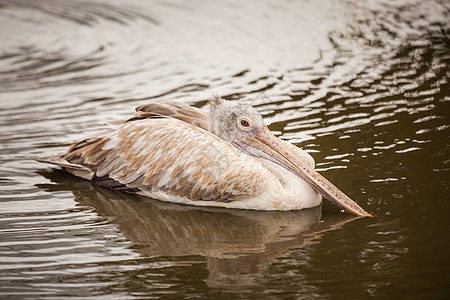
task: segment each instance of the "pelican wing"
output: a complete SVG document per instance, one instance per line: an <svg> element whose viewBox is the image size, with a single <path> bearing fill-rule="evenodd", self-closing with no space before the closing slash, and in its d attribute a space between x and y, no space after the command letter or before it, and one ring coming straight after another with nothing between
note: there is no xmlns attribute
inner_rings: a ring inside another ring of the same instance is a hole
<svg viewBox="0 0 450 300"><path fill-rule="evenodd" d="M208 115L199 109L188 105L183 103L173 102L167 102L162 104L158 103L154 103L140 106L136 108L136 112L133 117L127 121L132 121L140 119L153 118L169 117L181 120L188 123L199 127L203 129L208 130Z"/></svg>
<svg viewBox="0 0 450 300"><path fill-rule="evenodd" d="M97 183L114 187L126 186L127 188L153 192L158 191L174 196L183 197L193 200L231 201L257 195L262 192L265 185L264 176L267 176L261 164L252 158L240 152L228 143L191 122L187 122L178 118L166 117L167 113L163 111L156 115L154 106L148 111L155 115L124 123L114 131L97 138L84 140L71 146L62 159L73 165L85 166L94 172L92 180ZM141 107L140 111L145 112L145 107Z"/></svg>
<svg viewBox="0 0 450 300"><path fill-rule="evenodd" d="M153 103L140 106L136 108L136 111L133 117L127 120L110 121L109 124L116 125L120 125L128 122L145 119L154 118L166 118L168 117L178 119L188 123L206 130L209 130L208 115L204 112L196 107L192 107L186 104L177 102L168 102L164 103Z"/></svg>

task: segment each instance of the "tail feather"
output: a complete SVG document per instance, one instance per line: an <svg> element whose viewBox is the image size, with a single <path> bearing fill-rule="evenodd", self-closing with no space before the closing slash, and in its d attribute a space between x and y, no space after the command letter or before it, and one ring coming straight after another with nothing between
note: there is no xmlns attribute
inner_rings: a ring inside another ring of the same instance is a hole
<svg viewBox="0 0 450 300"><path fill-rule="evenodd" d="M57 156L51 156L41 159L36 159L36 161L44 163L46 163L58 166L65 169L76 176L83 178L87 180L92 180L94 174L92 170L85 166L78 164L74 164L69 162L60 156L56 155Z"/></svg>

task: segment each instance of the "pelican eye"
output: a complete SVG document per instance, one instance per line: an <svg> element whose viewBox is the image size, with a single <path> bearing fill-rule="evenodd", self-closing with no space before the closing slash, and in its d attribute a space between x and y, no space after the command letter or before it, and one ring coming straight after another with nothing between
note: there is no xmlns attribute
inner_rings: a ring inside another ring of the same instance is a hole
<svg viewBox="0 0 450 300"><path fill-rule="evenodd" d="M246 120L241 120L240 122L243 127L249 127L250 125L248 121Z"/></svg>

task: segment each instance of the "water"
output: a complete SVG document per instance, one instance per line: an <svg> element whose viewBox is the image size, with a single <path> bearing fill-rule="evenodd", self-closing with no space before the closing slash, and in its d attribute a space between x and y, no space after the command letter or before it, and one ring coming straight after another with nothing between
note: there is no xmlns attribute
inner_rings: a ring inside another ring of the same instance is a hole
<svg viewBox="0 0 450 300"><path fill-rule="evenodd" d="M0 233L0 298L199 298L229 299L366 298L446 298L450 294L449 177L449 14L449 1L244 1L188 1L126 1L0 0ZM108 128L107 122L128 117L140 104L175 100L203 107L213 91L224 97L252 103L261 112L273 133L307 150L315 157L319 171L376 217L358 220L325 201L322 207L304 211L277 213L207 209L179 206L107 190L35 162L36 158L63 152L72 141Z"/></svg>

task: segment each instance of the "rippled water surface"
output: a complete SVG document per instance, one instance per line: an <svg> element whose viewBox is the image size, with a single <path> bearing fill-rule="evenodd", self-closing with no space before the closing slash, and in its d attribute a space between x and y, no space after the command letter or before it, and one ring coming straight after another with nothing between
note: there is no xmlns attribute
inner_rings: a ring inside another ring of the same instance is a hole
<svg viewBox="0 0 450 300"><path fill-rule="evenodd" d="M450 296L449 218L450 204L449 85L449 2L433 0L369 1L138 1L0 0L0 298L65 298L74 297L234 299L363 298L373 297L434 299ZM33 160L61 152L73 141L109 128L108 121L129 117L140 104L176 100L204 108L212 90L227 99L250 102L261 112L273 133L313 154L319 171L376 217L357 220L325 201L322 207L298 212L259 212L192 208L174 205L100 188Z"/></svg>

